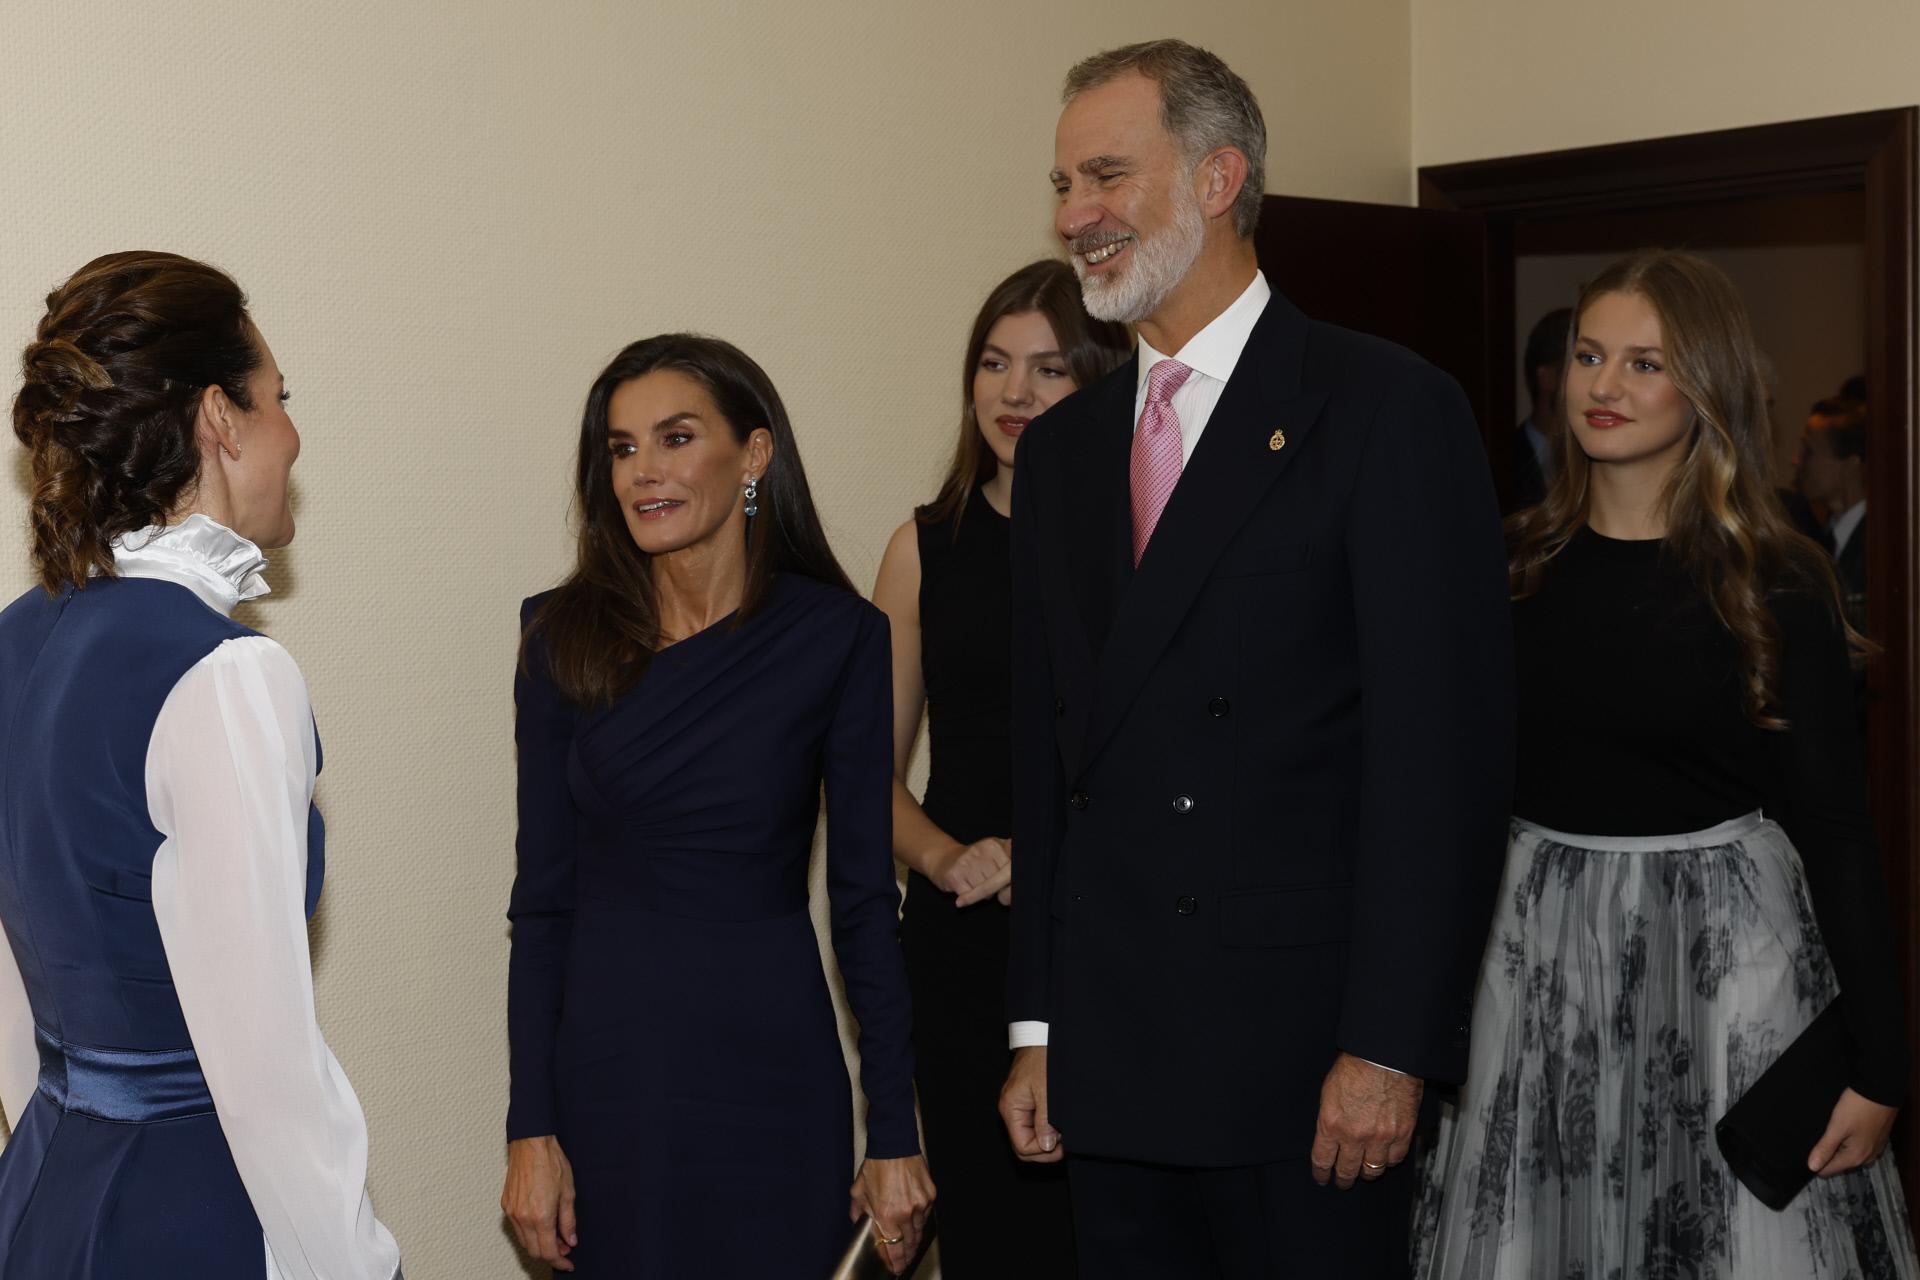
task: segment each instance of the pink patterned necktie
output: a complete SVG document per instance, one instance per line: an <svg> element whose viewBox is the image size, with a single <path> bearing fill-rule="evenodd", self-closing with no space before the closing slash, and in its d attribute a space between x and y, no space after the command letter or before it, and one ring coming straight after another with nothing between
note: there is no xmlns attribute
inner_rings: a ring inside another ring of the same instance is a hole
<svg viewBox="0 0 1920 1280"><path fill-rule="evenodd" d="M1149 372L1146 401L1132 443L1130 469L1134 563L1137 567L1168 500L1181 475L1183 465L1181 425L1170 400L1193 372L1191 368L1171 358L1154 363Z"/></svg>

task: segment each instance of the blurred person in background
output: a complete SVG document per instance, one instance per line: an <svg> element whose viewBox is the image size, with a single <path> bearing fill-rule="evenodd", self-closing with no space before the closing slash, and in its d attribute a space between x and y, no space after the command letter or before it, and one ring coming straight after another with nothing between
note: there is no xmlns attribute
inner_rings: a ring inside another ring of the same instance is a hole
<svg viewBox="0 0 1920 1280"><path fill-rule="evenodd" d="M1558 308L1542 316L1530 331L1524 348L1523 372L1530 399L1529 413L1516 430L1513 447L1513 485L1509 511L1537 505L1544 495L1555 464L1552 434L1559 421L1558 405L1571 318L1570 308Z"/></svg>

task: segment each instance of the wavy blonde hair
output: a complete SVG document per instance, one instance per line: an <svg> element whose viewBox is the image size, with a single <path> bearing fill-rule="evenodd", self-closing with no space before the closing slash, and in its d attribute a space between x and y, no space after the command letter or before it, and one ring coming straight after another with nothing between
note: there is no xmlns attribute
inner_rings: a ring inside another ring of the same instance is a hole
<svg viewBox="0 0 1920 1280"><path fill-rule="evenodd" d="M1619 259L1584 286L1578 299L1562 368L1569 366L1582 319L1595 300L1613 293L1639 296L1651 306L1660 320L1666 371L1693 408L1694 424L1688 451L1669 479L1663 497L1666 526L1664 553L1688 570L1739 648L1745 712L1754 725L1778 731L1787 727L1776 697L1782 639L1767 597L1776 590L1802 590L1829 604L1857 659L1863 659L1873 646L1845 622L1838 582L1826 552L1791 526L1770 477L1770 434L1764 366L1744 301L1723 271L1696 255L1650 249ZM1551 429L1557 468L1542 504L1514 514L1507 523L1511 593L1516 601L1536 592L1549 565L1588 521L1590 462L1571 434L1569 413L1564 404Z"/></svg>

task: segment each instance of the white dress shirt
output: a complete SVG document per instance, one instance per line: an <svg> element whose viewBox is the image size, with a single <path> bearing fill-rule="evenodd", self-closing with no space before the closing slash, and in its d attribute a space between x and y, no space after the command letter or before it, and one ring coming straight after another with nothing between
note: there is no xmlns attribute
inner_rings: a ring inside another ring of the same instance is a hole
<svg viewBox="0 0 1920 1280"><path fill-rule="evenodd" d="M1256 324L1273 294L1262 272L1256 271L1253 280L1236 299L1171 357L1194 371L1170 399L1181 426L1183 467L1189 460ZM1137 431L1148 393L1148 379L1153 366L1168 358L1143 337L1138 340L1138 363L1134 418Z"/></svg>
<svg viewBox="0 0 1920 1280"><path fill-rule="evenodd" d="M1832 519L1829 528L1833 544L1833 558L1838 560L1853 535L1863 521L1867 503L1863 500L1856 503Z"/></svg>
<svg viewBox="0 0 1920 1280"><path fill-rule="evenodd" d="M145 782L150 820L163 837L150 869L153 907L176 993L228 1147L262 1228L266 1280L391 1280L399 1275L399 1246L374 1215L366 1190L367 1135L363 1109L316 1023L305 911L308 816L318 766L314 722L303 677L286 650L263 635L226 640L179 679L155 720L146 757ZM254 544L201 514L176 525L151 527L115 540L117 574L176 582L222 615L268 591L259 571L267 562ZM0 945L0 1091L9 1115L18 1118L36 1087L25 1060L35 1052L32 1016L10 946Z"/></svg>
<svg viewBox="0 0 1920 1280"><path fill-rule="evenodd" d="M1172 358L1194 370L1170 399L1180 424L1183 466L1190 458L1272 293L1263 273L1257 270L1252 281L1232 303L1189 340ZM1138 340L1138 365L1134 416L1136 432L1146 401L1151 367L1167 358L1143 337ZM1011 1049L1048 1044L1048 1023L1035 1020L1013 1022L1008 1030Z"/></svg>

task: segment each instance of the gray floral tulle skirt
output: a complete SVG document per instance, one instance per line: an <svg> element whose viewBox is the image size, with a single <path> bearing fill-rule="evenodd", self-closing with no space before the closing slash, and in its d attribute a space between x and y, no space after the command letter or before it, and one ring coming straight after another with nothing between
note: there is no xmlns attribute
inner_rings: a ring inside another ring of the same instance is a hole
<svg viewBox="0 0 1920 1280"><path fill-rule="evenodd" d="M1813 1182L1780 1213L1763 1206L1728 1170L1713 1139L1714 1123L1833 998L1838 988L1815 922L1800 860L1782 829L1756 813L1692 835L1640 838L1569 836L1516 820L1473 1013L1469 1079L1423 1154L1414 1230L1415 1276L1435 1280L1920 1280L1908 1218L1891 1154L1862 1169Z"/></svg>

